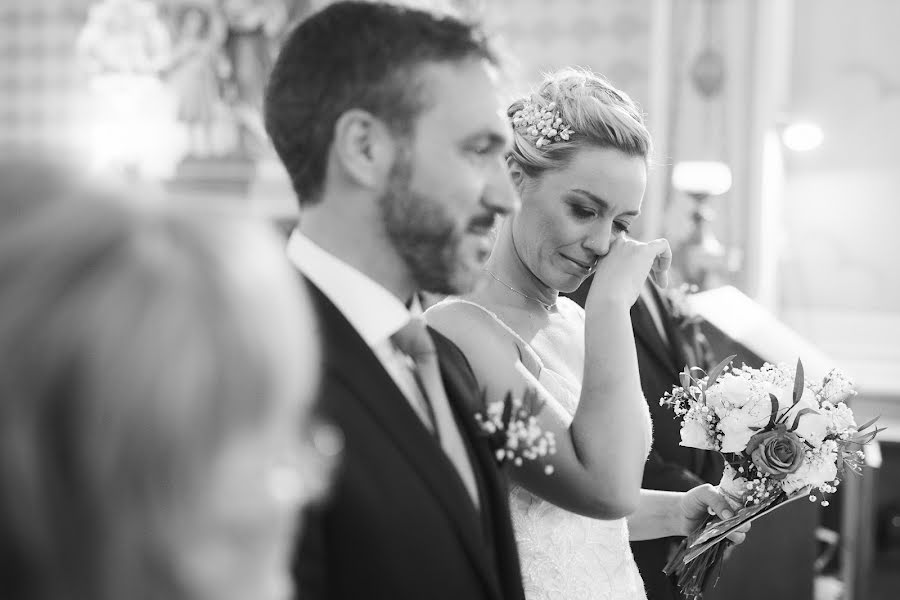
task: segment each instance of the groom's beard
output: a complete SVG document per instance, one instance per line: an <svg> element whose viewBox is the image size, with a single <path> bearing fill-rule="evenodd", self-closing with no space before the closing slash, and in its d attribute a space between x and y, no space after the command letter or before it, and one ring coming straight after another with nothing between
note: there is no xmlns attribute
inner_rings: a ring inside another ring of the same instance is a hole
<svg viewBox="0 0 900 600"><path fill-rule="evenodd" d="M475 279L475 274L466 275L460 254L461 236L443 204L432 196L415 192L411 188L411 163L405 156L397 160L392 168L387 189L379 200L383 224L392 244L403 259L419 289L439 294L455 294L470 291Z"/></svg>

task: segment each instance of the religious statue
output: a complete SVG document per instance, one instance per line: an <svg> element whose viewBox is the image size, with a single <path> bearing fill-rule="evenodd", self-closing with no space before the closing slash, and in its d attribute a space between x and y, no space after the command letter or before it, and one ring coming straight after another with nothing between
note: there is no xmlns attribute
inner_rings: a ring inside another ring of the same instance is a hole
<svg viewBox="0 0 900 600"><path fill-rule="evenodd" d="M262 102L265 85L274 59L275 43L287 24L288 11L284 0L222 0L223 10L228 27L224 47L230 65L225 83L229 100L240 127L242 146L255 154L265 142L266 137L262 120Z"/></svg>
<svg viewBox="0 0 900 600"><path fill-rule="evenodd" d="M99 0L91 6L77 47L97 96L96 107L105 132L107 153L117 157L143 152L137 145L154 146L148 137L164 130L173 160L256 162L270 153L262 117L263 93L279 39L289 24L323 3L305 0ZM152 122L157 124L146 133L142 128ZM110 103L117 105L111 110L106 108Z"/></svg>
<svg viewBox="0 0 900 600"><path fill-rule="evenodd" d="M236 153L238 149L237 124L224 100L221 80L228 67L222 48L227 35L227 22L216 0L181 0L173 10L171 20L174 31L174 42L165 78L177 96L177 118L187 132L190 155L196 158L216 157Z"/></svg>

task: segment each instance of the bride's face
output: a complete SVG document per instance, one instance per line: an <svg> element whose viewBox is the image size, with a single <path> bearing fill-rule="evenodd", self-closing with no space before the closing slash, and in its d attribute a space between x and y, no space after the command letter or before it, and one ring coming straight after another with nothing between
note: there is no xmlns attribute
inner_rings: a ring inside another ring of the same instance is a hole
<svg viewBox="0 0 900 600"><path fill-rule="evenodd" d="M534 275L549 288L564 292L574 291L595 268L598 262L606 255L613 240L627 231L639 214L646 185L647 167L643 157L630 156L616 149L590 147L579 149L565 169L547 171L534 180L516 171L517 166L513 165L513 178L517 183L522 201L521 211L514 217L513 230L517 252Z"/></svg>

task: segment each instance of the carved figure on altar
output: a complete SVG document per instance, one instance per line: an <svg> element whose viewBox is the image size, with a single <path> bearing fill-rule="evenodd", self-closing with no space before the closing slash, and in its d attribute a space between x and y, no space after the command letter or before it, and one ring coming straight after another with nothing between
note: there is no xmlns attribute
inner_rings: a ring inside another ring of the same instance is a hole
<svg viewBox="0 0 900 600"><path fill-rule="evenodd" d="M309 0L97 0L91 5L77 48L88 75L96 113L89 143L101 154L97 163L146 172L156 179L184 178L186 164L191 173L203 172L202 178L226 163L231 175L266 160L268 143L262 120L262 98L277 43L288 22L308 12L315 3Z"/></svg>
<svg viewBox="0 0 900 600"><path fill-rule="evenodd" d="M266 136L262 120L262 99L265 86L274 58L275 42L287 25L288 11L284 0L221 0L227 24L227 35L223 46L230 66L226 83L230 102L241 129L241 142L244 149L252 154L258 154L259 150L266 145Z"/></svg>
<svg viewBox="0 0 900 600"><path fill-rule="evenodd" d="M238 149L238 144L235 121L223 99L221 77L228 67L222 49L227 32L227 24L217 0L188 0L180 2L173 10L172 20L174 31L174 42L170 60L166 73L166 79L177 96L177 118L186 130L190 155L197 158L222 156L235 153Z"/></svg>

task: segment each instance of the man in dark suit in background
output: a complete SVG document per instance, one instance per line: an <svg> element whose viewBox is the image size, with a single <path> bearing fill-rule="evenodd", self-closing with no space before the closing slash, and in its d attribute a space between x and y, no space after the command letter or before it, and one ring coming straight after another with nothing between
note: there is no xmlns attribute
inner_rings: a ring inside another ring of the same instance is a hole
<svg viewBox="0 0 900 600"><path fill-rule="evenodd" d="M266 94L266 128L288 172L301 205L301 219L288 244L288 254L308 282L318 313L324 349L323 379L318 401L321 415L341 428L346 442L330 496L306 516L293 565L296 596L305 600L334 599L522 600L523 594L505 487L484 436L478 435L470 408L478 402L475 379L463 355L452 343L423 324L418 293L464 293L472 287L491 248L490 231L496 215L512 211L518 205L502 159L512 137L502 113L493 56L480 31L453 18L439 18L422 11L367 2L339 2L310 17L289 35L274 68Z"/></svg>

